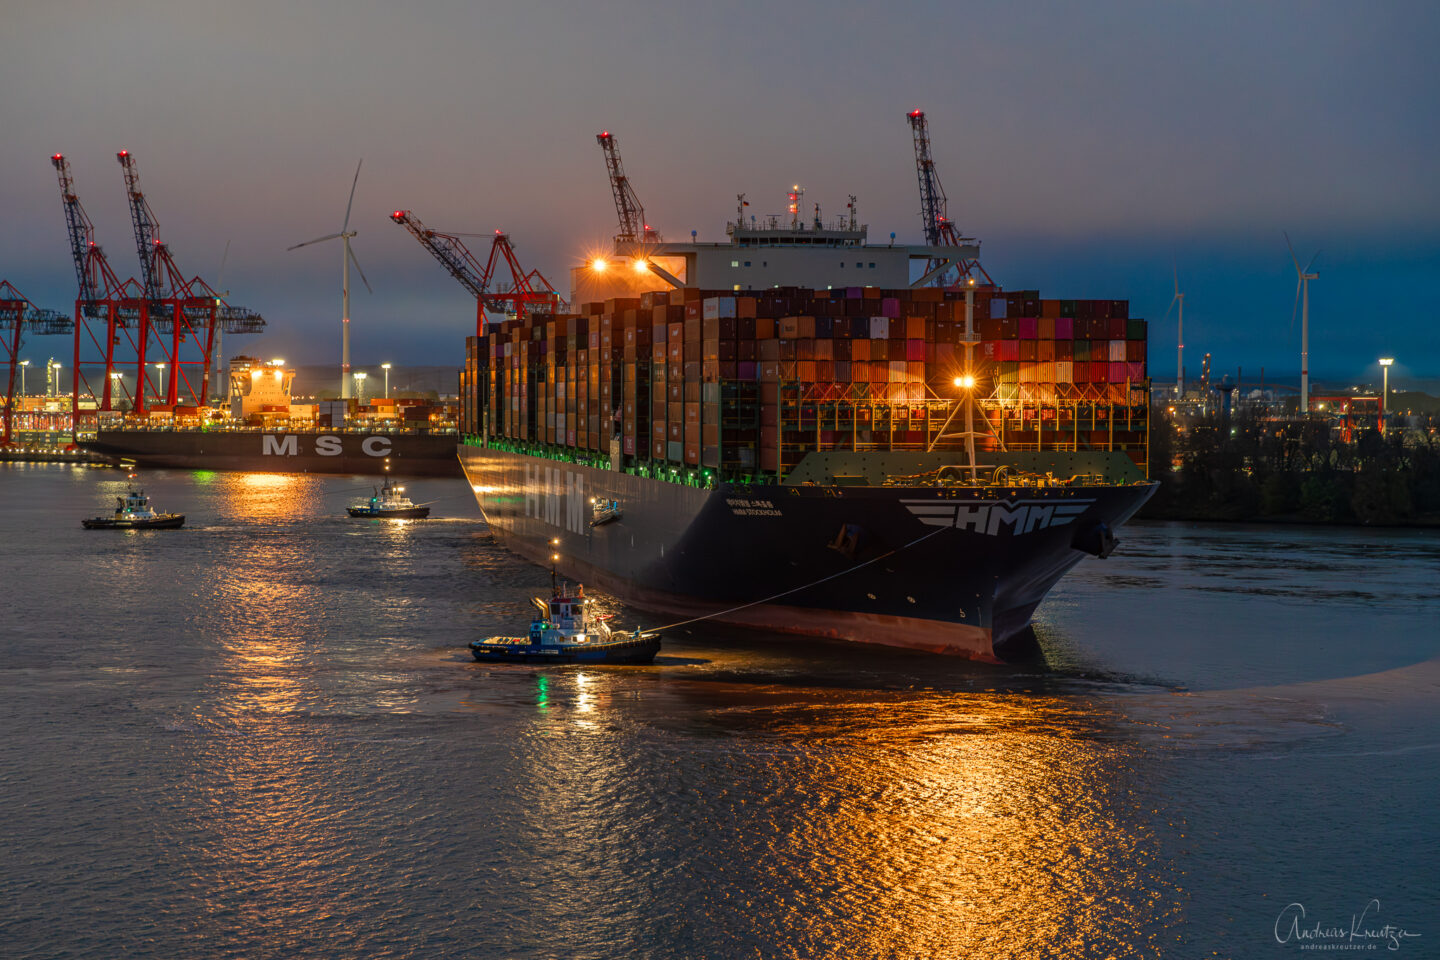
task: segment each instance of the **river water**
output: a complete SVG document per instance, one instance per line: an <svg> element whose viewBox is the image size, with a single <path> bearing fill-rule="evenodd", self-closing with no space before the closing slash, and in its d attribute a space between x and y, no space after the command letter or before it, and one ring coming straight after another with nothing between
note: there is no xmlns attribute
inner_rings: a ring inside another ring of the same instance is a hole
<svg viewBox="0 0 1440 960"><path fill-rule="evenodd" d="M1084 560L1036 614L1043 661L1006 667L700 626L670 637L654 667L485 667L468 658L467 640L521 625L549 577L496 546L460 480L412 480L409 496L434 502L434 519L404 524L346 519L344 502L370 491L366 478L158 471L141 478L158 508L188 514L181 532L82 531L126 484L120 472L55 465L4 465L0 478L0 956L93 958L1268 957L1335 951L1440 957L1440 847L1433 814L1440 789L1440 533L1133 523L1110 560ZM647 619L618 608L624 625Z"/></svg>

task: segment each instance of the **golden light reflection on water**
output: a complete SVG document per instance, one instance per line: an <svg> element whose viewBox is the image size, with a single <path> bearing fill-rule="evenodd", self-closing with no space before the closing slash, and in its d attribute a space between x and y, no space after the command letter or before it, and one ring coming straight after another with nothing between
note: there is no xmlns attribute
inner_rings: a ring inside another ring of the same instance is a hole
<svg viewBox="0 0 1440 960"><path fill-rule="evenodd" d="M308 474L241 473L226 473L218 485L216 504L223 515L256 520L271 520L313 513L315 507L323 502L323 480Z"/></svg>
<svg viewBox="0 0 1440 960"><path fill-rule="evenodd" d="M1156 956L1167 930L1180 919L1183 890L1156 834L1160 791L1151 789L1146 750L1117 730L1129 721L1092 701L1017 695L891 695L870 691L787 691L757 698L754 689L735 689L735 705L716 708L711 718L730 735L688 744L684 755L657 761L593 731L615 704L579 673L540 675L536 702L545 722L525 749L533 773L531 803L525 804L540 858L557 883L601 889L622 885L646 832L670 833L655 842L707 880L697 909L728 930L747 931L755 943L789 944L793 956L954 957ZM688 776L670 797L636 792Z"/></svg>
<svg viewBox="0 0 1440 960"><path fill-rule="evenodd" d="M825 728L839 721L847 736L830 740L808 787L833 805L834 815L798 818L786 842L795 867L807 874L805 888L855 891L832 921L839 941L865 945L858 955L1001 956L1154 956L1161 946L1153 940L1158 921L1179 911L1180 890L1153 859L1159 842L1151 834L1141 751L1095 734L1109 720L1063 699L966 696L935 704L933 714L915 702L844 707L825 718Z"/></svg>

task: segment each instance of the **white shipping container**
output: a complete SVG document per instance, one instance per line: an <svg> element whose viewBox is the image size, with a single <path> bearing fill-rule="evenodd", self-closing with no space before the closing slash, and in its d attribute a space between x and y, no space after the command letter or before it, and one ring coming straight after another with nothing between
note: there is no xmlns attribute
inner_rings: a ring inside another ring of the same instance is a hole
<svg viewBox="0 0 1440 960"><path fill-rule="evenodd" d="M869 339L887 339L889 334L889 327L890 319L882 316L883 317L870 317L870 324Z"/></svg>
<svg viewBox="0 0 1440 960"><path fill-rule="evenodd" d="M1122 340L1110 340L1109 346L1108 358L1110 362L1126 362L1126 341Z"/></svg>
<svg viewBox="0 0 1440 960"><path fill-rule="evenodd" d="M1007 301L1002 298L995 298L990 301L990 315L991 319L1006 319Z"/></svg>

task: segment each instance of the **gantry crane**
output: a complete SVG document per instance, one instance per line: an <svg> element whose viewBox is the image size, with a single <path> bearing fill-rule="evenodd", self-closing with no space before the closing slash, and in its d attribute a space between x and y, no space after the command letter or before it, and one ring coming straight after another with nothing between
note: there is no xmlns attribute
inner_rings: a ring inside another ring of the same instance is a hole
<svg viewBox="0 0 1440 960"><path fill-rule="evenodd" d="M12 419L16 396L16 368L21 365L19 355L25 332L42 335L54 335L70 333L74 327L72 319L56 311L37 308L7 280L0 282L0 328L4 335L3 349L6 368L6 388L3 415L3 432L0 436L0 446L10 446L12 439Z"/></svg>
<svg viewBox="0 0 1440 960"><path fill-rule="evenodd" d="M229 305L199 276L187 279L176 264L167 245L159 239L159 224L140 187L135 158L128 150L120 150L116 156L123 170L141 273L147 317L155 332L168 336L170 343L160 343L167 356L162 369L167 378L163 395L167 404L176 404L181 382L201 406L207 402L213 361L223 333L253 333L264 329L264 319L254 311ZM190 383L185 370L202 364L202 379L198 393ZM192 359L185 359L183 351L188 343L192 348Z"/></svg>
<svg viewBox="0 0 1440 960"><path fill-rule="evenodd" d="M538 269L524 272L506 233L495 231L487 261L483 264L470 252L458 234L447 234L428 228L409 211L395 210L390 219L408 230L477 300L477 336L486 331L486 310L511 316L561 312L568 305ZM490 285L496 276L496 267L502 258L511 273L511 282L508 288L492 290Z"/></svg>
<svg viewBox="0 0 1440 960"><path fill-rule="evenodd" d="M619 230L614 239L619 247L656 243L661 240L659 233L653 230L646 220L643 206L624 172L615 137L607 131L595 136L605 157L618 219Z"/></svg>
<svg viewBox="0 0 1440 960"><path fill-rule="evenodd" d="M143 287L131 278L121 282L110 266L102 248L95 241L94 226L79 201L68 161L62 154L54 154L50 160L57 171L71 252L77 273L78 296L75 304L72 364L72 422L78 428L81 387L98 399L98 410L112 411L112 386L129 395L129 389L115 369L115 349L123 335L136 355L137 377L144 368L144 336L136 337L144 304ZM85 373L87 363L91 368L100 364L105 371L98 391L91 386ZM96 352L88 356L83 352L90 349Z"/></svg>
<svg viewBox="0 0 1440 960"><path fill-rule="evenodd" d="M926 243L931 246L962 246L962 240L952 221L948 217L948 199L940 182L931 154L927 120L923 111L916 109L907 114L912 131ZM987 285L993 282L977 260L967 258L954 261L961 278L973 277L978 273ZM932 261L927 274L939 268L943 264Z"/></svg>

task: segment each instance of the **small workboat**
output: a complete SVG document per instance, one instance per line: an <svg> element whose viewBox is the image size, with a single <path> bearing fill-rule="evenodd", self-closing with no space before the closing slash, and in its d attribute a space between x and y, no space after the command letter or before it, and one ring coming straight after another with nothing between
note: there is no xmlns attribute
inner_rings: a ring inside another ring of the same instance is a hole
<svg viewBox="0 0 1440 960"><path fill-rule="evenodd" d="M383 484L368 501L358 502L347 507L347 512L351 517L393 519L422 519L428 517L430 510L429 506L414 504L408 497L404 496L404 487L393 485L390 477L387 475Z"/></svg>
<svg viewBox="0 0 1440 960"><path fill-rule="evenodd" d="M182 526L185 518L183 514L156 513L151 506L149 497L131 486L125 495L116 497L116 509L113 515L82 519L82 526L86 529L175 529Z"/></svg>
<svg viewBox="0 0 1440 960"><path fill-rule="evenodd" d="M620 501L613 499L603 499L591 498L592 516L589 522L589 527L597 527L621 519L623 515Z"/></svg>
<svg viewBox="0 0 1440 960"><path fill-rule="evenodd" d="M632 634L613 631L603 618L590 616L582 584L572 590L567 583L552 587L552 596L548 601L537 597L533 600L542 615L531 622L528 637L498 636L472 641L469 645L475 660L485 662L530 662L610 664L649 664L661 648L658 633L646 633L637 628Z"/></svg>

